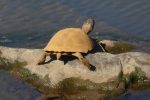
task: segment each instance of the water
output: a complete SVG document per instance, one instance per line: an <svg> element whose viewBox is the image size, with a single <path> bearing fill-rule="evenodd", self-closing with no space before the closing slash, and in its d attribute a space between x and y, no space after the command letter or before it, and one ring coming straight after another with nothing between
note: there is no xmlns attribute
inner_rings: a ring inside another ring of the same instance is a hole
<svg viewBox="0 0 150 100"><path fill-rule="evenodd" d="M2 71L0 71L0 100L36 100L37 97L40 96L40 93L33 88L28 84L26 82L19 79L11 76L7 73Z"/></svg>
<svg viewBox="0 0 150 100"><path fill-rule="evenodd" d="M150 43L150 21L149 23L150 17L150 0L91 0L37 0L0 0L0 45L16 47L20 47L39 48L45 46L49 39L54 33L60 29L67 27L80 27L85 19L91 17L95 19L96 23L94 31L90 35L95 37L100 36L104 39L112 39L129 41L138 42Z"/></svg>
<svg viewBox="0 0 150 100"><path fill-rule="evenodd" d="M128 92L128 93L121 97L120 96L120 100L150 100L150 92L143 92L139 91L135 92L136 91L132 92L134 91L130 92Z"/></svg>

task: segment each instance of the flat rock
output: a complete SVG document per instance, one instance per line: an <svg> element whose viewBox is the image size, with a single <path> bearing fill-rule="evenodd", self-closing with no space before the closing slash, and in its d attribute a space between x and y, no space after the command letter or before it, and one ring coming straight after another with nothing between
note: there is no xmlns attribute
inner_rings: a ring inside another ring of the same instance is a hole
<svg viewBox="0 0 150 100"><path fill-rule="evenodd" d="M50 58L47 57L47 62L43 65L36 65L41 56L44 52L40 49L32 49L18 48L14 48L4 47L0 46L1 57L8 59L11 62L18 61L22 62L26 62L27 64L26 66L22 66L32 71L30 72L36 74L40 77L43 78L47 76L50 80L51 84L56 84L66 78L75 77L86 80L89 80L96 83L100 83L110 81L116 78L121 71L122 70L124 74L126 74L130 73L135 70L135 67L140 67L142 71L144 71L146 77L150 79L150 54L138 52L131 52L114 55L109 53L102 52L92 53L87 55L86 57L93 66L93 70L92 71L90 70L86 67L78 60L73 58L74 59L68 59L67 63L65 60L67 59L63 58L60 60L55 60L55 58L51 58L54 60L50 61L49 62ZM71 58L68 56L66 56L66 58Z"/></svg>

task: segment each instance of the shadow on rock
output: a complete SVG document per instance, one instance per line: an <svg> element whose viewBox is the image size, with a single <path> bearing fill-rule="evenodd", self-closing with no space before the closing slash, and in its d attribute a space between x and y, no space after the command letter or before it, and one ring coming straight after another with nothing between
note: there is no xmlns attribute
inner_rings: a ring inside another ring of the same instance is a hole
<svg viewBox="0 0 150 100"><path fill-rule="evenodd" d="M94 54L98 52L105 52L106 51L105 48L105 44L100 44L98 43L100 42L95 39L93 39L93 42L94 46L93 50L88 53L90 53Z"/></svg>
<svg viewBox="0 0 150 100"><path fill-rule="evenodd" d="M44 96L40 96L37 100L61 100L63 98L60 96L48 96L42 95Z"/></svg>

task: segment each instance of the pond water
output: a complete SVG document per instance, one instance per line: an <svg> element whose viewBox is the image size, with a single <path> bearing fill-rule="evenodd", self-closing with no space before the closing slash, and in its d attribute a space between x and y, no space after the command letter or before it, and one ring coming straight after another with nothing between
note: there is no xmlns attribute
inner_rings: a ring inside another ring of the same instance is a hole
<svg viewBox="0 0 150 100"><path fill-rule="evenodd" d="M107 39L122 40L136 42L141 43L146 43L150 44L150 0L91 0L37 0L0 0L0 45L16 47L40 48L45 46L49 39L54 33L60 29L67 27L80 27L85 19L90 17L95 19L96 23L94 30L90 35L93 37L103 39Z"/></svg>
<svg viewBox="0 0 150 100"><path fill-rule="evenodd" d="M54 33L60 29L67 27L79 27L82 25L83 21L90 17L95 19L96 23L95 27L92 33L90 33L90 36L100 39L108 39L129 41L137 43L142 43L143 48L150 50L150 0L91 0L34 0L0 0L0 45L7 46L15 47L38 48L43 48L49 40L49 39ZM0 96L4 100L9 100L11 97L11 100L20 100L20 98L23 100L33 100L39 93L36 91L23 81L22 81L11 76L4 72L0 72L0 90L1 88ZM143 100L149 100L146 98L150 98L149 93L142 92L136 94L132 93L128 95L126 95L121 99L126 100ZM133 99L133 97L137 99Z"/></svg>
<svg viewBox="0 0 150 100"><path fill-rule="evenodd" d="M1 71L0 72L0 100L36 100L37 97L40 96L40 93L37 91L32 87L24 81L20 79L10 76L7 72Z"/></svg>
<svg viewBox="0 0 150 100"><path fill-rule="evenodd" d="M131 92L131 91L127 93L121 97L120 98L119 100L150 100L150 92L146 92L136 91L132 92L134 91Z"/></svg>

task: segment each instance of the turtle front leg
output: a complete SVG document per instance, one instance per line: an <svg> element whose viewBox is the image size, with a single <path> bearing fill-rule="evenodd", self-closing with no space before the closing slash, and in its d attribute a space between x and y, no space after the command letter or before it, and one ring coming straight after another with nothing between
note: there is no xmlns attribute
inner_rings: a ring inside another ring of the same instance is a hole
<svg viewBox="0 0 150 100"><path fill-rule="evenodd" d="M90 63L89 62L86 58L83 57L81 53L73 53L72 55L77 57L80 61L81 62L90 69L91 67Z"/></svg>
<svg viewBox="0 0 150 100"><path fill-rule="evenodd" d="M45 63L46 57L50 55L52 53L49 53L45 52L41 57L38 62L37 65L40 65Z"/></svg>

